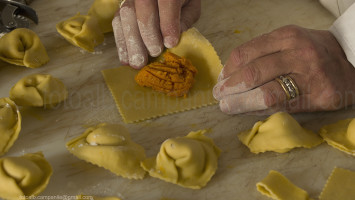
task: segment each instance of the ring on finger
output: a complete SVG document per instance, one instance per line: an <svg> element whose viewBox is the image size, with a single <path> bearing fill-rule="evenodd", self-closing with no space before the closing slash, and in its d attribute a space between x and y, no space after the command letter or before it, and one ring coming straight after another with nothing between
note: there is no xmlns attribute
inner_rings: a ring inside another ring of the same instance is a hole
<svg viewBox="0 0 355 200"><path fill-rule="evenodd" d="M278 81L285 92L286 94L287 100L290 100L295 98L299 96L299 90L295 82L290 76L286 75L284 76L280 76L274 80Z"/></svg>

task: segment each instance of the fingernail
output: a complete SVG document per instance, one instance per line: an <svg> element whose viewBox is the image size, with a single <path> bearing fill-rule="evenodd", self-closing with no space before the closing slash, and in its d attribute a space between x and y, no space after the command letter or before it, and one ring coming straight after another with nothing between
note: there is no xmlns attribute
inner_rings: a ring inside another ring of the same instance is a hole
<svg viewBox="0 0 355 200"><path fill-rule="evenodd" d="M222 93L224 89L224 84L228 79L229 78L225 79L219 82L214 86L213 91L213 95L216 100L220 100L222 95Z"/></svg>
<svg viewBox="0 0 355 200"><path fill-rule="evenodd" d="M144 56L139 54L136 54L132 56L129 59L130 66L131 66L136 69L138 69L142 68L145 64L145 58Z"/></svg>
<svg viewBox="0 0 355 200"><path fill-rule="evenodd" d="M170 36L166 36L165 38L164 36L164 46L167 48L171 48L175 47L178 43L178 39L175 37Z"/></svg>
<svg viewBox="0 0 355 200"><path fill-rule="evenodd" d="M221 100L219 106L220 104L220 107L221 111L228 114L229 112L230 114L230 108L227 102L223 100Z"/></svg>
<svg viewBox="0 0 355 200"><path fill-rule="evenodd" d="M162 52L162 48L158 46L150 46L152 47L147 47L150 55L153 57L155 57L159 56Z"/></svg>

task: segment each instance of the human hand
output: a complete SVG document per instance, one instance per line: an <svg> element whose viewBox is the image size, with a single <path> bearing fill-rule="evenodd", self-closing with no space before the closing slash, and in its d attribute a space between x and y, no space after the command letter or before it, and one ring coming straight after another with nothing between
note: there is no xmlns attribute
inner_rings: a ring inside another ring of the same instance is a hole
<svg viewBox="0 0 355 200"><path fill-rule="evenodd" d="M200 17L201 4L201 0L126 0L121 7L116 13L112 22L119 58L122 64L128 64L134 68L139 69L146 65L148 60L148 55L155 57L159 56L162 52L164 47L171 48L178 44L181 32L187 30Z"/></svg>
<svg viewBox="0 0 355 200"><path fill-rule="evenodd" d="M220 109L227 114L234 114L251 112L256 113L269 114L276 111L285 110L289 112L300 112L330 110L336 110L355 103L355 69L347 59L341 47L333 36L329 31L313 30L291 25L274 30L274 31L256 38L234 49L220 75L219 80L213 90L214 97L220 101ZM287 96L280 83L274 79L283 75L289 75L294 81L298 87L300 95L295 98L287 101Z"/></svg>

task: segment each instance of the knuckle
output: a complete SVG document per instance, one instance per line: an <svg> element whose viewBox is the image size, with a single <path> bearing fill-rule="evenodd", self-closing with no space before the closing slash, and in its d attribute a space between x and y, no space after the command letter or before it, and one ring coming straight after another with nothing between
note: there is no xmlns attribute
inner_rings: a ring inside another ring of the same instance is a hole
<svg viewBox="0 0 355 200"><path fill-rule="evenodd" d="M322 58L321 54L320 53L317 48L316 44L310 41L306 41L304 46L301 50L302 54L303 57L310 61L315 62L319 62Z"/></svg>
<svg viewBox="0 0 355 200"><path fill-rule="evenodd" d="M335 106L340 104L341 102L341 97L336 88L332 85L328 85L326 89L324 89L320 97L321 102L320 103L321 106L335 107Z"/></svg>
<svg viewBox="0 0 355 200"><path fill-rule="evenodd" d="M245 68L242 73L243 76L246 84L249 85L253 86L259 83L260 77L261 77L260 70L258 70L258 68L253 66L249 66Z"/></svg>
<svg viewBox="0 0 355 200"><path fill-rule="evenodd" d="M181 5L185 2L181 0L180 1L172 0L171 0L158 0L158 3L162 5L172 5L174 6Z"/></svg>
<svg viewBox="0 0 355 200"><path fill-rule="evenodd" d="M231 54L232 61L237 65L240 65L246 63L248 59L248 55L244 49L242 47L238 47L234 49Z"/></svg>
<svg viewBox="0 0 355 200"><path fill-rule="evenodd" d="M325 98L331 98L336 95L337 91L335 87L333 85L327 84L325 85L327 85L322 91L322 97Z"/></svg>
<svg viewBox="0 0 355 200"><path fill-rule="evenodd" d="M265 105L269 108L275 106L277 104L278 100L276 93L271 89L269 88L264 88L263 93L264 91L264 101Z"/></svg>
<svg viewBox="0 0 355 200"><path fill-rule="evenodd" d="M154 6L154 4L156 0L134 0L134 3L136 10L138 5L140 9L145 8L150 8L153 4ZM137 12L139 12L138 10Z"/></svg>
<svg viewBox="0 0 355 200"><path fill-rule="evenodd" d="M294 25L287 25L282 27L278 29L277 29L270 34L280 36L283 38L301 38L299 37L303 36L303 31L301 27Z"/></svg>
<svg viewBox="0 0 355 200"><path fill-rule="evenodd" d="M323 110L333 110L340 109L343 105L343 99L344 101L341 91L339 91L337 87L333 84L329 80L322 78L321 87L319 87L315 88L314 93L312 94L314 101L315 106ZM318 83L319 85L319 80Z"/></svg>
<svg viewBox="0 0 355 200"><path fill-rule="evenodd" d="M145 6L150 4L152 2L148 0L149 1L145 0L135 0L135 4L138 5L140 5Z"/></svg>
<svg viewBox="0 0 355 200"><path fill-rule="evenodd" d="M309 76L309 82L310 82L314 84L318 84L320 83L325 84L325 82L327 79L327 74L324 68L319 64L313 64L312 66L311 64L310 71L307 73L311 74Z"/></svg>

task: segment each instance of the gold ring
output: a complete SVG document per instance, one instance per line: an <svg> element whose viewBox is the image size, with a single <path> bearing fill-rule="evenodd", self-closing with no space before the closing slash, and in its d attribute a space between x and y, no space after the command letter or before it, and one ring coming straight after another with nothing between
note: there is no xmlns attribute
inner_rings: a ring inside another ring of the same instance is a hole
<svg viewBox="0 0 355 200"><path fill-rule="evenodd" d="M277 80L282 87L286 94L287 100L290 100L296 98L298 95L299 97L299 90L295 82L290 76L286 75L284 76L280 76L274 80Z"/></svg>

